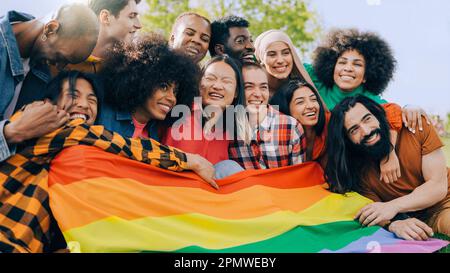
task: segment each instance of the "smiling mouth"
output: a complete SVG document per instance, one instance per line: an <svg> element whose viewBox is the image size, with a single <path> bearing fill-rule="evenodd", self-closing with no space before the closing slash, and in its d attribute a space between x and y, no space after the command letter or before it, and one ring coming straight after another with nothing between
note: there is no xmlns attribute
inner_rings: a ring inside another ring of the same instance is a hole
<svg viewBox="0 0 450 273"><path fill-rule="evenodd" d="M186 48L186 52L190 55L198 55L200 51L199 50L199 49L191 47L187 47L189 48Z"/></svg>
<svg viewBox="0 0 450 273"><path fill-rule="evenodd" d="M210 98L219 100L224 99L224 96L220 94L215 92L210 92L212 93L208 93L208 95Z"/></svg>
<svg viewBox="0 0 450 273"><path fill-rule="evenodd" d="M158 103L160 104L158 104L161 110L167 114L168 113L169 113L172 108L172 106L164 104Z"/></svg>
<svg viewBox="0 0 450 273"><path fill-rule="evenodd" d="M377 142L379 138L379 135L380 134L376 133L371 136L371 137L364 141L364 145L365 144L370 146L373 145Z"/></svg>
<svg viewBox="0 0 450 273"><path fill-rule="evenodd" d="M253 53L247 53L243 55L242 59L245 60L253 62L254 61L254 57Z"/></svg>
<svg viewBox="0 0 450 273"><path fill-rule="evenodd" d="M248 103L250 105L262 105L263 103L263 101L261 100L249 100Z"/></svg>
<svg viewBox="0 0 450 273"><path fill-rule="evenodd" d="M341 80L346 81L351 81L355 80L355 77L354 76L344 75L340 75Z"/></svg>
<svg viewBox="0 0 450 273"><path fill-rule="evenodd" d="M273 67L273 68L276 72L281 73L285 72L287 70L288 66L280 66L276 67Z"/></svg>
<svg viewBox="0 0 450 273"><path fill-rule="evenodd" d="M312 111L314 112L308 112L302 115L309 118L315 118L316 116L316 111Z"/></svg>
<svg viewBox="0 0 450 273"><path fill-rule="evenodd" d="M83 119L85 121L89 120L90 116L89 118L89 115L84 114L80 113L73 113L71 114L69 119L72 120L79 119Z"/></svg>

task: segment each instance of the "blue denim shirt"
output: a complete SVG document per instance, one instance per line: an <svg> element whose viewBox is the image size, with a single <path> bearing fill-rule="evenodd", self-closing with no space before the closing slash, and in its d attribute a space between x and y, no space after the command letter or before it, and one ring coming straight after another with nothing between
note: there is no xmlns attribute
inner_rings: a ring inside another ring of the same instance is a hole
<svg viewBox="0 0 450 273"><path fill-rule="evenodd" d="M4 16L0 17L0 162L5 160L15 153L15 145L8 146L4 134L4 127L8 122L5 118L5 111L13 98L17 84L26 79L26 83L22 87L19 101L25 102L31 99L25 97L32 97L38 99L43 95L45 88L51 77L48 66L41 64L31 67L30 72L25 79L22 60L17 42L11 24L13 22L25 22L35 19L31 15L14 11L10 11ZM22 93L31 94L24 97ZM19 102L16 109L22 106Z"/></svg>
<svg viewBox="0 0 450 273"><path fill-rule="evenodd" d="M118 133L124 137L132 138L135 128L132 119L131 113L130 112L115 110L110 104L104 103L101 107L101 112L100 112L96 122L97 124L102 125L107 129L114 132ZM157 121L150 121L147 127L149 137L157 141L159 141Z"/></svg>

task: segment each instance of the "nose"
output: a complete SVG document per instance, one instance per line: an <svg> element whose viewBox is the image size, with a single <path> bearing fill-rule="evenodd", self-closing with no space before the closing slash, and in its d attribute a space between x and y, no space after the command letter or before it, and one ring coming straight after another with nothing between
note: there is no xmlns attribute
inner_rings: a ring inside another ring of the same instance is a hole
<svg viewBox="0 0 450 273"><path fill-rule="evenodd" d="M136 16L134 27L139 30L140 29L142 28L142 25L139 18L137 17Z"/></svg>
<svg viewBox="0 0 450 273"><path fill-rule="evenodd" d="M170 88L166 94L166 99L172 103L172 104L176 104L177 98L176 100L175 89L173 86L172 88Z"/></svg>
<svg viewBox="0 0 450 273"><path fill-rule="evenodd" d="M199 35L194 35L191 39L192 42L199 45L201 44L201 40Z"/></svg>
<svg viewBox="0 0 450 273"><path fill-rule="evenodd" d="M344 66L344 70L347 71L353 71L353 66L349 63L348 63Z"/></svg>
<svg viewBox="0 0 450 273"><path fill-rule="evenodd" d="M276 62L277 64L281 64L284 63L284 60L280 54L277 54L276 57Z"/></svg>
<svg viewBox="0 0 450 273"><path fill-rule="evenodd" d="M313 104L314 103L309 100L307 100L306 103L306 109L313 109L314 108Z"/></svg>
<svg viewBox="0 0 450 273"><path fill-rule="evenodd" d="M248 40L247 41L245 45L245 48L249 51L253 53L254 51L255 53L255 49L253 44L250 39Z"/></svg>
<svg viewBox="0 0 450 273"><path fill-rule="evenodd" d="M89 102L87 98L78 98L76 99L75 99L73 103L75 108L86 109L88 109L89 105Z"/></svg>
<svg viewBox="0 0 450 273"><path fill-rule="evenodd" d="M370 126L365 125L361 125L361 133L363 134L362 137L364 137L370 134L372 130L370 127Z"/></svg>
<svg viewBox="0 0 450 273"><path fill-rule="evenodd" d="M223 89L224 86L222 82L220 81L215 81L212 85L211 87L215 90L219 90Z"/></svg>

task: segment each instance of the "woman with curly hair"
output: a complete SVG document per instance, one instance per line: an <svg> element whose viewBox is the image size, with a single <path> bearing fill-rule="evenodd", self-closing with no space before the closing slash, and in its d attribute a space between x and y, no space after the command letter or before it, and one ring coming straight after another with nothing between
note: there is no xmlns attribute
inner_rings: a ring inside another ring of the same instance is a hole
<svg viewBox="0 0 450 273"><path fill-rule="evenodd" d="M360 94L370 98L380 104L387 103L380 96L387 87L393 76L396 66L396 62L389 44L376 34L369 32L361 32L355 29L339 29L331 31L328 35L327 38L314 52L313 65L305 65L327 106L332 109L346 97L353 96Z"/></svg>
<svg viewBox="0 0 450 273"><path fill-rule="evenodd" d="M355 96L361 94L381 104L388 103L380 95L384 92L393 77L397 63L390 47L387 42L378 35L371 32L361 32L355 29L337 29L331 31L328 35L326 40L314 51L313 62L313 66L306 64L305 66L327 107L331 110L346 97ZM403 108L402 115L402 119L406 126L410 131L414 133L417 125L422 131L422 114L429 121L427 114L419 107L408 106Z"/></svg>
<svg viewBox="0 0 450 273"><path fill-rule="evenodd" d="M107 128L126 137L134 137L159 139L158 131L170 126L175 121L171 118L171 110L177 105L191 105L194 97L198 94L199 77L200 73L199 68L184 54L175 52L170 49L167 42L162 36L155 34L148 34L137 39L133 42L128 44L119 44L111 50L100 74L103 79L105 87L105 105L98 122Z"/></svg>

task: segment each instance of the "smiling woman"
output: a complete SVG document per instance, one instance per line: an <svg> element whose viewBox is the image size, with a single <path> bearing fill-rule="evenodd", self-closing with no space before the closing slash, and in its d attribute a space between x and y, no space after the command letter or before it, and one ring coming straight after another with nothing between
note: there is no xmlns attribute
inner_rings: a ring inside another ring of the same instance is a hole
<svg viewBox="0 0 450 273"><path fill-rule="evenodd" d="M99 123L109 129L117 132L126 137L150 137L159 140L158 131L170 125L173 121L170 117L171 110L177 105L191 105L194 97L198 93L199 69L188 57L183 54L171 51L166 40L162 36L155 34L149 34L138 38L134 43L124 44L118 44L110 53L100 74L104 80L106 90L111 93L104 105L104 110L100 115Z"/></svg>
<svg viewBox="0 0 450 273"><path fill-rule="evenodd" d="M382 94L392 79L396 66L396 60L388 43L375 33L367 32L361 32L355 29L337 29L330 32L325 40L314 52L313 65L305 65L305 66L327 107L331 110L346 97L353 96L361 94L375 101L380 104L387 102L378 95Z"/></svg>

